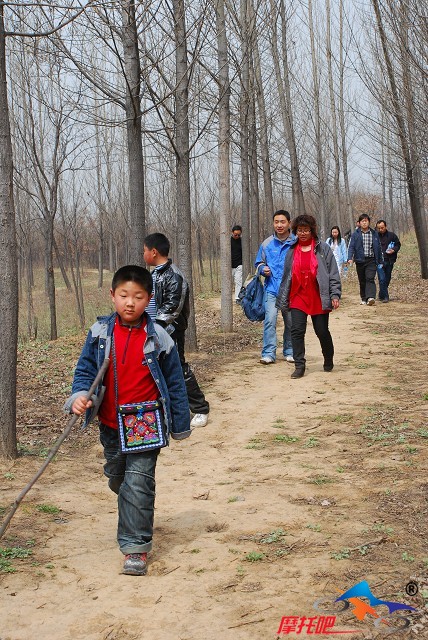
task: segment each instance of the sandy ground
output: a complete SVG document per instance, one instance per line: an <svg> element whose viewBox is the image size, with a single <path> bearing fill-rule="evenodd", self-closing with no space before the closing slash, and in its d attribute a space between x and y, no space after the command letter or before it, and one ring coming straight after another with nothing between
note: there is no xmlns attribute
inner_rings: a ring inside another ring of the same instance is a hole
<svg viewBox="0 0 428 640"><path fill-rule="evenodd" d="M324 373L319 345L309 321L307 336L307 373L302 380L290 380L293 367L280 358L274 366L259 365L259 349L246 350L222 366L205 390L212 405L209 424L182 443L173 442L158 461L154 545L147 577L121 576L122 557L115 541L116 504L102 474L103 457L95 433L82 437L88 448L75 446L60 453L20 507L0 545L4 548L31 548L30 558L12 560L15 573L0 572L0 640L122 640L139 639L162 640L251 640L328 635L279 631L283 616L322 616L313 603L323 596L331 599L363 579L368 581L377 598L410 603L418 608L409 631L391 636L428 638L427 616L422 614L428 572L427 529L427 441L426 420L428 409L426 310L397 302L371 308L359 306L357 296L348 296L330 321L336 352L334 372ZM0 466L0 505L8 506L41 464L40 459L25 456ZM360 623L349 610L338 614L334 630L359 630L348 638L377 638L372 616ZM404 588L412 577L420 589L416 597L407 596ZM41 512L40 505L56 506L58 513Z"/></svg>

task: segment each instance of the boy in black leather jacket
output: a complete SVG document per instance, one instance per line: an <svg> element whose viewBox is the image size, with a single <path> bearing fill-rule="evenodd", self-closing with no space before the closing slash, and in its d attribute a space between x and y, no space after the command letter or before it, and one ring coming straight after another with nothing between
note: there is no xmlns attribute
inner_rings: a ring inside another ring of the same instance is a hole
<svg viewBox="0 0 428 640"><path fill-rule="evenodd" d="M190 310L188 283L179 268L168 258L170 247L169 239L162 233L154 233L147 236L144 241L144 259L147 265L154 267L152 273L154 289L152 299L147 309L148 314L157 323L164 327L176 343L184 376L190 409L194 415L191 422L191 427L206 426L208 420L209 406L192 370L185 359L185 331L187 327Z"/></svg>

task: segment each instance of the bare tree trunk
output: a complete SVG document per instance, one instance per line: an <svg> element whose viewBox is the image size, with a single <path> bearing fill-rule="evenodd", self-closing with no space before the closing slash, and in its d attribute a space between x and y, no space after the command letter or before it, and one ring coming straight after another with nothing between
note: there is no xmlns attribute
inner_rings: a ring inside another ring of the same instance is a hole
<svg viewBox="0 0 428 640"><path fill-rule="evenodd" d="M12 152L7 90L5 33L4 28L4 4L0 4L0 227L2 231L0 238L0 314L2 325L0 333L0 351L1 355L0 378L0 456L8 458L17 458L16 428L16 377L18 322L18 290L15 216L13 196L13 175Z"/></svg>
<svg viewBox="0 0 428 640"><path fill-rule="evenodd" d="M314 113L315 129L315 141L317 162L318 184L318 200L319 230L321 239L326 240L326 204L325 189L326 185L324 167L324 162L322 146L321 118L320 109L320 98L319 75L315 42L315 38L312 7L312 0L308 0L308 9L312 64L313 88Z"/></svg>
<svg viewBox="0 0 428 640"><path fill-rule="evenodd" d="M394 72L394 68L389 53L387 40L384 28L379 5L378 0L371 0L374 10L388 76L392 106L392 112L397 124L397 131L401 147L402 156L404 163L409 200L418 244L421 267L421 274L423 279L428 279L428 233L426 219L422 201L418 188L418 181L416 177L407 135L405 121L400 101L398 89Z"/></svg>
<svg viewBox="0 0 428 640"><path fill-rule="evenodd" d="M50 340L56 340L58 336L57 332L56 309L55 281L53 259L54 246L53 233L53 219L47 211L45 216L46 222L45 240L46 262L46 275L47 293L49 305L50 325Z"/></svg>
<svg viewBox="0 0 428 640"><path fill-rule="evenodd" d="M135 12L135 0L125 0L122 5L122 38L126 84L126 120L128 155L129 185L130 213L129 217L130 227L130 262L139 265L143 265L143 243L145 235L145 207L144 184L144 163L142 143L141 84L141 68L139 54L138 37Z"/></svg>
<svg viewBox="0 0 428 640"><path fill-rule="evenodd" d="M331 133L333 141L334 171L334 192L335 212L336 224L341 223L342 218L340 192L340 164L337 121L336 104L334 86L332 63L331 25L331 21L330 0L326 0L326 18L327 22L326 39L327 58L328 66L329 90L330 99L331 121L332 129ZM345 230L342 226L341 230L343 235Z"/></svg>
<svg viewBox="0 0 428 640"><path fill-rule="evenodd" d="M178 242L178 249L177 253L179 265L188 281L190 293L190 310L189 324L186 334L186 341L190 351L197 351L197 340L194 308L192 262L191 225L190 173L189 160L189 133L188 110L188 71L186 33L184 0L173 0L174 22L176 53L175 123L176 183L177 214L179 223L177 236Z"/></svg>
<svg viewBox="0 0 428 640"><path fill-rule="evenodd" d="M343 54L344 50L343 35L343 0L340 0L339 9L339 82L339 114L340 130L341 144L342 164L343 178L344 182L345 200L346 211L351 233L354 231L355 224L354 222L351 197L349 181L347 145L344 103L344 58Z"/></svg>
<svg viewBox="0 0 428 640"><path fill-rule="evenodd" d="M219 152L218 156L219 176L219 195L220 251L221 285L221 326L224 331L231 332L233 328L232 293L231 258L230 231L231 227L230 220L230 107L229 103L230 97L229 72L225 18L224 0L217 0L216 23L217 32L218 54L219 102Z"/></svg>
<svg viewBox="0 0 428 640"><path fill-rule="evenodd" d="M261 223L261 232L262 238L266 236L269 228L271 227L271 221L274 210L271 171L269 151L267 118L266 115L266 109L260 59L258 39L256 34L254 41L253 51L257 101L258 107L260 126L260 150L262 163L264 192L264 213Z"/></svg>
<svg viewBox="0 0 428 640"><path fill-rule="evenodd" d="M283 77L281 73L280 60L277 43L277 12L275 0L270 0L272 21L272 29L271 46L281 112L286 142L290 158L290 167L292 191L293 217L305 213L305 208L295 136L291 102L290 72L288 63L287 40L287 20L285 10L284 1L280 0L281 34Z"/></svg>
<svg viewBox="0 0 428 640"><path fill-rule="evenodd" d="M239 102L240 136L240 157L241 179L241 216L243 231L242 244L243 266L243 279L252 271L252 263L256 256L251 254L251 242L250 195L249 156L249 139L248 126L249 104L249 54L248 31L248 0L240 0L241 46L241 84Z"/></svg>
<svg viewBox="0 0 428 640"><path fill-rule="evenodd" d="M100 137L98 121L96 119L95 124L96 159L97 194L96 200L98 209L98 222L99 226L98 233L98 289L102 289L103 283L104 249L104 211L102 191L101 168L101 160Z"/></svg>
<svg viewBox="0 0 428 640"><path fill-rule="evenodd" d="M255 259L261 239L259 229L259 196L258 173L257 150L256 118L255 103L255 87L252 61L250 56L250 84L249 107L249 155L250 177L250 205L251 227L251 238L250 249L252 258Z"/></svg>
<svg viewBox="0 0 428 640"><path fill-rule="evenodd" d="M62 257L58 246L54 236L53 243L55 255L59 266L64 283L68 291L71 292L72 290L71 284L66 271L63 258Z"/></svg>

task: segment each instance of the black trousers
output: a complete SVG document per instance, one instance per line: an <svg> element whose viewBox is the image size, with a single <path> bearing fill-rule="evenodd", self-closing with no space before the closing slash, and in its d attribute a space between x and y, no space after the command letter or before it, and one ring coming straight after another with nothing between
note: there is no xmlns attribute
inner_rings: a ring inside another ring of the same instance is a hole
<svg viewBox="0 0 428 640"><path fill-rule="evenodd" d="M185 382L189 405L190 409L193 414L209 414L209 404L200 388L195 376L189 365L185 359L185 332L181 331L175 330L172 336L176 344Z"/></svg>
<svg viewBox="0 0 428 640"><path fill-rule="evenodd" d="M375 278L377 269L375 257L365 258L365 261L360 263L356 263L356 268L359 281L360 291L360 296L363 301L367 302L368 298L376 299L376 289Z"/></svg>
<svg viewBox="0 0 428 640"><path fill-rule="evenodd" d="M307 325L307 314L301 310L292 308L291 311L291 317L292 321L291 334L293 349L293 355L295 362L295 368L304 367L306 362L305 355L305 337ZM314 330L320 342L325 364L333 364L334 348L332 338L328 326L330 313L311 316Z"/></svg>

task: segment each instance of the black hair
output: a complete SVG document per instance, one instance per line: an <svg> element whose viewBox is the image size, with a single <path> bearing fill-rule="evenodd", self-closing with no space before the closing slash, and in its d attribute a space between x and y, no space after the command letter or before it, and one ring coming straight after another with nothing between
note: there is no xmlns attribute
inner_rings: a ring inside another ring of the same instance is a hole
<svg viewBox="0 0 428 640"><path fill-rule="evenodd" d="M296 229L297 231L298 226L306 226L310 228L312 237L318 239L317 225L316 221L314 217L308 214L303 214L296 217L292 222L291 227L293 234L296 234Z"/></svg>
<svg viewBox="0 0 428 640"><path fill-rule="evenodd" d="M360 222L364 219L368 219L368 220L370 224L370 216L368 214L364 213L360 215L358 219L358 222Z"/></svg>
<svg viewBox="0 0 428 640"><path fill-rule="evenodd" d="M242 226L238 225L234 225L232 228L232 232L237 231L241 231L242 233Z"/></svg>
<svg viewBox="0 0 428 640"><path fill-rule="evenodd" d="M342 240L340 229L337 225L336 225L331 228L330 235L331 243L329 243L330 245L333 241L332 232L335 228L336 229L338 230L338 234L337 241L339 246L341 243L341 238Z"/></svg>
<svg viewBox="0 0 428 640"><path fill-rule="evenodd" d="M144 245L149 249L156 249L162 257L168 257L170 248L170 243L168 239L164 234L160 233L154 233L145 237L144 241Z"/></svg>
<svg viewBox="0 0 428 640"><path fill-rule="evenodd" d="M119 285L128 282L134 282L138 284L150 295L152 294L153 286L153 282L151 274L146 268L135 265L128 265L118 268L113 277L111 286L113 293Z"/></svg>
<svg viewBox="0 0 428 640"><path fill-rule="evenodd" d="M287 219L289 223L291 218L291 217L289 212L285 210L277 210L273 215L273 219L278 215L284 215Z"/></svg>
<svg viewBox="0 0 428 640"><path fill-rule="evenodd" d="M381 223L382 223L386 226L384 227L387 227L386 221L382 219L381 219L377 221L376 224L377 225Z"/></svg>

